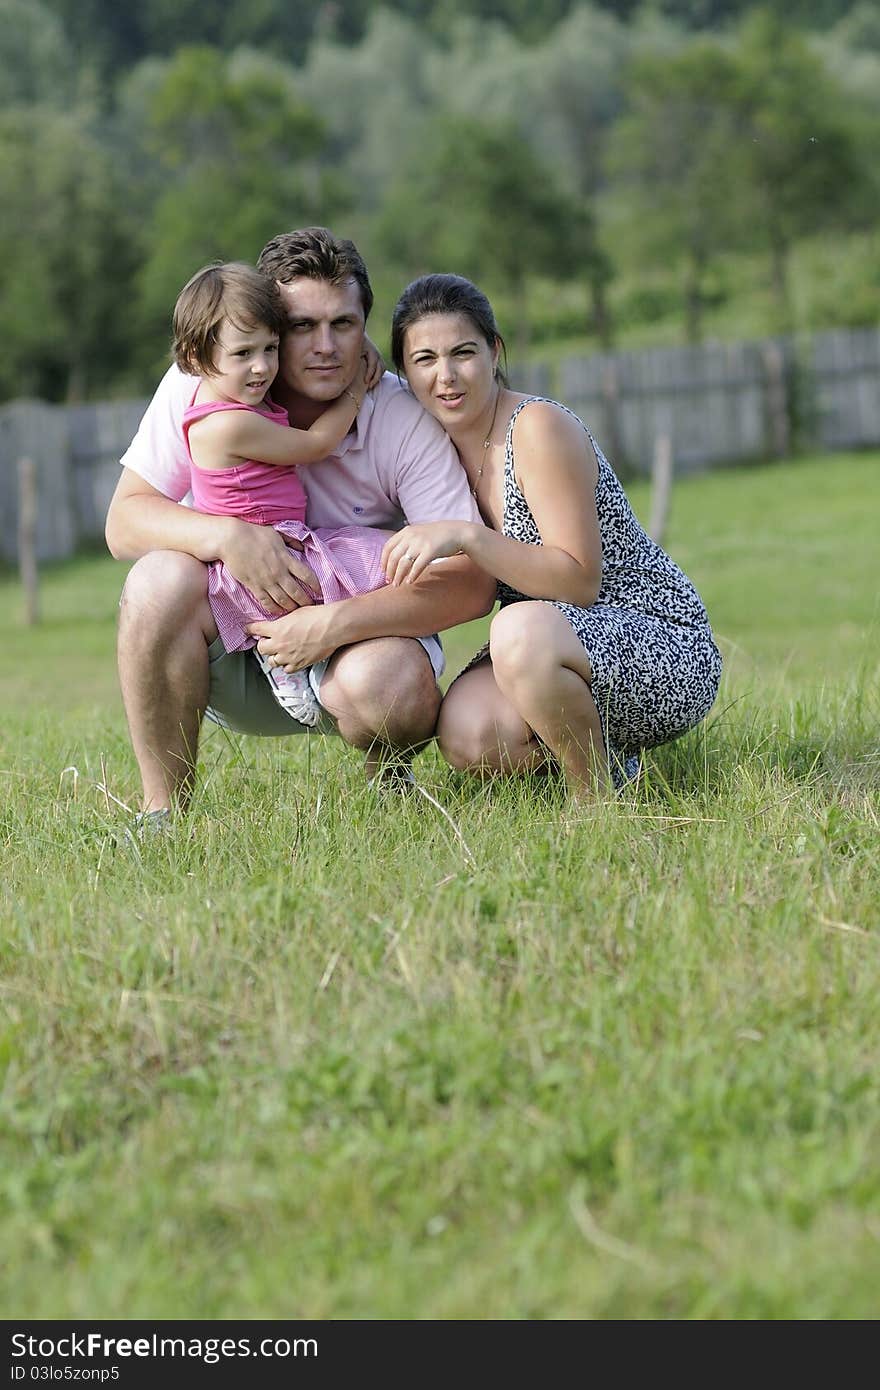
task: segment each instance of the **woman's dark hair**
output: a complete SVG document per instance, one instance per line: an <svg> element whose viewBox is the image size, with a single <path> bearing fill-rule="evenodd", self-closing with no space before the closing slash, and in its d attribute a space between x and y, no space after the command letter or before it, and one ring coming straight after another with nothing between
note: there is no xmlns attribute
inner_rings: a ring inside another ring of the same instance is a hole
<svg viewBox="0 0 880 1390"><path fill-rule="evenodd" d="M506 369L506 347L497 326L493 310L487 296L466 278L454 274L438 273L423 276L409 284L401 294L393 312L391 334L391 357L399 375L403 370L405 336L408 329L423 318L434 315L462 314L467 316L491 348L499 345ZM506 374L499 364L496 368L496 377L506 386Z"/></svg>

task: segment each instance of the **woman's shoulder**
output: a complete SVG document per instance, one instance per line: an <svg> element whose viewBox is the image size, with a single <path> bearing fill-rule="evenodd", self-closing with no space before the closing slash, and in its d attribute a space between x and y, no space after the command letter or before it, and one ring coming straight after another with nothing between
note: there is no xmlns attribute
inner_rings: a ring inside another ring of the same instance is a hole
<svg viewBox="0 0 880 1390"><path fill-rule="evenodd" d="M597 459L589 432L581 420L565 406L549 398L528 396L520 399L514 408L509 428L512 448L519 463L530 454L547 461L548 451L555 451L573 460L580 457L595 466Z"/></svg>
<svg viewBox="0 0 880 1390"><path fill-rule="evenodd" d="M582 421L563 404L547 397L523 396L516 403L511 418L511 427L515 429L518 440L533 441L554 437L582 442L588 439L588 432Z"/></svg>

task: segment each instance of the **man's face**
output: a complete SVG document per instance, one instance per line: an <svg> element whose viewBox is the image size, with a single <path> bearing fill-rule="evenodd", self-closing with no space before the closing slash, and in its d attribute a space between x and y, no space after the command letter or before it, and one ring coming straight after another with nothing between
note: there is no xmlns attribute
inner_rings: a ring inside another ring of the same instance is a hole
<svg viewBox="0 0 880 1390"><path fill-rule="evenodd" d="M365 320L359 289L354 280L336 286L323 280L301 277L278 285L287 313L288 328L281 338L278 383L284 388L280 395L292 394L317 404L333 401L354 380L364 342Z"/></svg>

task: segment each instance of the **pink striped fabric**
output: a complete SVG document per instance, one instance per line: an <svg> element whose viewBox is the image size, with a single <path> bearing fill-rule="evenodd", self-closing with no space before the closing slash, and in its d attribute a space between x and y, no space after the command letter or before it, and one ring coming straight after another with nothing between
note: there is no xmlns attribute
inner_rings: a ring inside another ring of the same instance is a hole
<svg viewBox="0 0 880 1390"><path fill-rule="evenodd" d="M389 533L365 526L352 526L340 528L310 528L299 520L277 522L275 527L282 535L301 541L303 551L290 547L297 559L304 560L314 571L320 581L320 593L311 593L316 602L332 602L383 587L387 581L380 565L381 552ZM264 609L249 590L233 576L221 561L209 565L208 582L208 598L219 633L228 652L250 649L256 641L245 630L245 624L262 619L272 619L279 616Z"/></svg>

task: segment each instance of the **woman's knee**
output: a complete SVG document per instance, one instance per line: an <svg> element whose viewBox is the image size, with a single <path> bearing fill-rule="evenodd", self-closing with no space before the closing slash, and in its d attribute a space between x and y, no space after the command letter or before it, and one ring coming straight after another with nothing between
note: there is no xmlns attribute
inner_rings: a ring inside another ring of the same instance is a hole
<svg viewBox="0 0 880 1390"><path fill-rule="evenodd" d="M436 741L445 761L458 771L500 770L505 766L517 763L527 751L531 736L530 730L513 710L501 707L500 703L471 699L463 695L459 699L454 688L442 703L437 723Z"/></svg>
<svg viewBox="0 0 880 1390"><path fill-rule="evenodd" d="M547 687L561 670L573 671L589 683L591 672L586 652L563 614L546 602L532 601L512 604L501 610L495 617L490 628L490 650L493 666L500 688L509 693L513 687L526 687L537 690Z"/></svg>
<svg viewBox="0 0 880 1390"><path fill-rule="evenodd" d="M547 664L550 653L547 628L548 616L554 612L541 602L521 602L504 607L493 619L490 628L490 653L496 678L502 686L511 679L534 678Z"/></svg>

